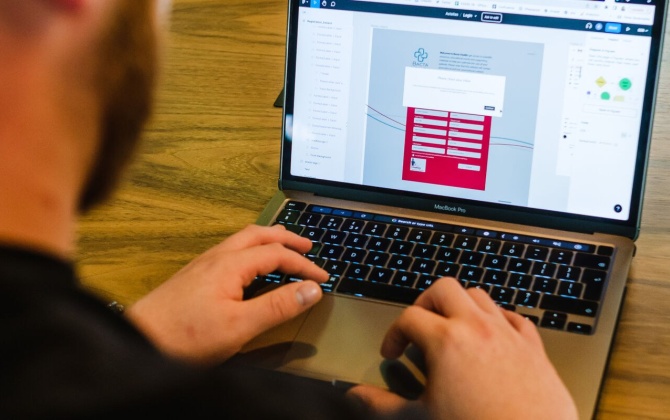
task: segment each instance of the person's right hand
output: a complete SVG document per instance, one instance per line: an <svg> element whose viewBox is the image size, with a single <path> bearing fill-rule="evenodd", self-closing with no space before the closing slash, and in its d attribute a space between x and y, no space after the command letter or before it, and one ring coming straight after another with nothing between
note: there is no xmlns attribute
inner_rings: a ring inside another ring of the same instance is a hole
<svg viewBox="0 0 670 420"><path fill-rule="evenodd" d="M397 359L411 342L424 352L426 367L426 390L419 403L425 404L434 418L451 419L578 419L576 407L568 391L545 353L542 341L535 326L521 315L500 309L483 290L475 289L464 289L454 278L438 280L418 298L414 305L407 308L390 328L383 342L381 352L385 358ZM409 402L385 390L369 386L357 386L348 392L377 411L386 412L400 408Z"/></svg>

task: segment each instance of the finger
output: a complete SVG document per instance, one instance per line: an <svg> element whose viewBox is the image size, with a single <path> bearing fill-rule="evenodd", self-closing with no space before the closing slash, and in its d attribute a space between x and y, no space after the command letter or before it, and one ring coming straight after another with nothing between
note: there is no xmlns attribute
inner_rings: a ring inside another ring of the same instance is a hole
<svg viewBox="0 0 670 420"><path fill-rule="evenodd" d="M466 292L475 304L481 309L486 312L497 315L500 311L499 306L495 302L488 294L485 290L474 287L472 288L468 288Z"/></svg>
<svg viewBox="0 0 670 420"><path fill-rule="evenodd" d="M277 271L302 278L316 281L320 283L328 280L329 276L327 272L303 256L276 243L253 247L240 251L235 256L235 262L241 271L242 287L248 286L255 277L261 275L265 275Z"/></svg>
<svg viewBox="0 0 670 420"><path fill-rule="evenodd" d="M529 320L523 316L517 313L510 311L502 309L501 311L503 315L515 330L516 330L525 338L529 340L535 344L543 346L542 341L536 326Z"/></svg>
<svg viewBox="0 0 670 420"><path fill-rule="evenodd" d="M247 339L253 338L269 329L293 318L308 309L320 300L322 296L321 286L312 281L305 281L287 284L262 295L246 301L240 304L239 331L243 331L248 335Z"/></svg>
<svg viewBox="0 0 670 420"><path fill-rule="evenodd" d="M382 413L395 412L401 409L408 404L407 400L391 392L377 387L365 385L358 385L349 390L346 395L359 400L365 405L374 411Z"/></svg>
<svg viewBox="0 0 670 420"><path fill-rule="evenodd" d="M424 354L428 359L432 353L431 346L437 343L436 337L442 337L448 327L448 320L441 316L417 305L413 305L405 309L402 313L393 323L387 332L382 342L381 353L383 357L390 359L395 359L401 356L410 343L414 343Z"/></svg>
<svg viewBox="0 0 670 420"><path fill-rule="evenodd" d="M448 317L468 313L476 309L476 305L468 295L465 290L456 279L450 277L440 279L434 283L424 292L417 298L414 304Z"/></svg>
<svg viewBox="0 0 670 420"><path fill-rule="evenodd" d="M312 245L311 241L285 229L282 225L276 225L271 227L267 227L255 225L249 225L242 230L232 235L216 247L217 251L224 252L228 252L236 250L240 250L256 246L272 243L280 243L289 248L301 253L306 253L311 249Z"/></svg>

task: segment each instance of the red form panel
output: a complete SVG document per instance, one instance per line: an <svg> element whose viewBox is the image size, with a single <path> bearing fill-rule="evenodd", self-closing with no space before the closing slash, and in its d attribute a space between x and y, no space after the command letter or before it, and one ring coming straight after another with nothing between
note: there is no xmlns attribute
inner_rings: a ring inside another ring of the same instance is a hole
<svg viewBox="0 0 670 420"><path fill-rule="evenodd" d="M447 111L411 108L407 109L407 119L402 180L480 190L485 190L492 117Z"/></svg>

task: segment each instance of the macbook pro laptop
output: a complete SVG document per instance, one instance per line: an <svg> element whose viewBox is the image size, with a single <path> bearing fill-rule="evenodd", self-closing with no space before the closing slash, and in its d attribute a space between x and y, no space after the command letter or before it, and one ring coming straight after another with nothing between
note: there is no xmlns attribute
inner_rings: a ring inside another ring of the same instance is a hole
<svg viewBox="0 0 670 420"><path fill-rule="evenodd" d="M392 373L401 371L378 355L381 341L391 322L439 277L454 276L466 287L482 287L500 305L535 321L550 357L576 401L582 418L593 416L626 287L626 281L639 230L665 16L665 2L658 0L364 0L289 0L285 92L279 191L259 218L260 225L280 223L315 242L307 256L330 273L322 302L304 315L261 336L245 348L243 353L265 366L295 374L340 383L367 383L396 388ZM298 279L278 272L256 279L246 296ZM420 385L422 373L411 358L400 361Z"/></svg>

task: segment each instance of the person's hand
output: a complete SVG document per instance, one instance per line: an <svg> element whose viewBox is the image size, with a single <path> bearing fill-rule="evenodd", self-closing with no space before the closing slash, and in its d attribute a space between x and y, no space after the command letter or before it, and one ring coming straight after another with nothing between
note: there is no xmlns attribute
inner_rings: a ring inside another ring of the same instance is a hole
<svg viewBox="0 0 670 420"><path fill-rule="evenodd" d="M243 301L243 290L256 276L278 271L321 282L328 280L328 274L299 253L307 253L312 247L311 241L288 231L281 226L269 227L249 226L198 257L171 278L128 309L127 315L164 353L184 359L205 363L221 362L238 352L245 343L266 330L292 318L304 311L320 300L322 293L320 286L314 281L306 281L287 284L263 295Z"/></svg>
<svg viewBox="0 0 670 420"><path fill-rule="evenodd" d="M411 342L424 353L426 365L426 390L417 403L424 404L433 418L466 419L578 419L574 402L545 353L542 341L535 326L521 315L500 309L484 291L475 288L466 290L454 279L446 278L436 282L419 297L413 306L408 307L392 325L383 342L381 352L385 358L397 359ZM411 403L381 388L361 385L353 388L348 393L358 398L375 410L382 412L393 411Z"/></svg>

